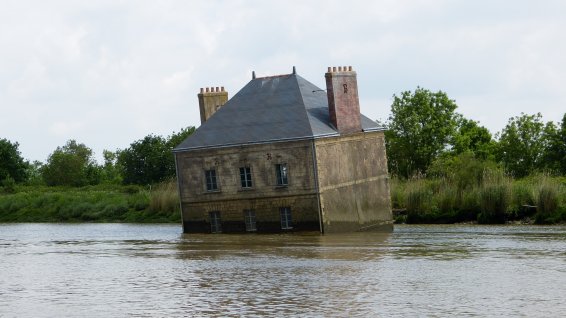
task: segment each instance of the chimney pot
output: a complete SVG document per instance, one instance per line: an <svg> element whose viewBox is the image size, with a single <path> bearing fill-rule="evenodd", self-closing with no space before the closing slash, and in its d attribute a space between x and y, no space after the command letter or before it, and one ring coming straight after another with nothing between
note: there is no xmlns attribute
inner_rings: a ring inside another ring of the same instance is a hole
<svg viewBox="0 0 566 318"><path fill-rule="evenodd" d="M225 88L223 87L221 87L221 92L224 92L225 90Z"/></svg>
<svg viewBox="0 0 566 318"><path fill-rule="evenodd" d="M256 79L256 76L255 71L252 71L252 79Z"/></svg>
<svg viewBox="0 0 566 318"><path fill-rule="evenodd" d="M331 67L328 67L328 71L326 72L330 73L331 71Z"/></svg>
<svg viewBox="0 0 566 318"><path fill-rule="evenodd" d="M340 72L342 71L342 67L340 65L338 68L339 73Z"/></svg>
<svg viewBox="0 0 566 318"><path fill-rule="evenodd" d="M332 72L336 72L337 71L336 67L332 67Z"/></svg>
<svg viewBox="0 0 566 318"><path fill-rule="evenodd" d="M200 88L200 92L201 94L204 93L204 88Z"/></svg>
<svg viewBox="0 0 566 318"><path fill-rule="evenodd" d="M349 65L348 70L348 71L352 71L353 70L351 65L350 67Z"/></svg>

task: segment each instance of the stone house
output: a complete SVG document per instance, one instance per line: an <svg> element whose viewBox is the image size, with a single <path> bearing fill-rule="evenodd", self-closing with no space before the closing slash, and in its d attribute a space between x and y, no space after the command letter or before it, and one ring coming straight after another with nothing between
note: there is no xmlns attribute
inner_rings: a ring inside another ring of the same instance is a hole
<svg viewBox="0 0 566 318"><path fill-rule="evenodd" d="M229 100L227 91L219 87L202 89L198 95L202 125L190 136L174 149L181 202L183 229L185 233L317 231L324 233L372 230L391 231L392 225L390 195L383 129L374 122L360 113L356 72L350 67L331 67L326 74L326 91L317 87L297 74L294 67L292 74L256 78L254 72L251 81Z"/></svg>

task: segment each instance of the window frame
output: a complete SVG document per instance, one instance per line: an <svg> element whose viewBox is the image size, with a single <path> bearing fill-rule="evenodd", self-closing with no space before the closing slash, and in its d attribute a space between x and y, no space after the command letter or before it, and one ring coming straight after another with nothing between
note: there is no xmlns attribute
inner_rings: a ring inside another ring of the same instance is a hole
<svg viewBox="0 0 566 318"><path fill-rule="evenodd" d="M276 174L276 185L279 187L285 187L289 185L289 171L288 164L286 163L278 163L280 164L275 164Z"/></svg>
<svg viewBox="0 0 566 318"><path fill-rule="evenodd" d="M249 209L245 209L243 212L246 232L257 232L257 222L255 210Z"/></svg>
<svg viewBox="0 0 566 318"><path fill-rule="evenodd" d="M252 174L251 167L249 166L239 167L240 177L240 188L243 189L252 189L253 187Z"/></svg>
<svg viewBox="0 0 566 318"><path fill-rule="evenodd" d="M291 207L280 207L279 209L280 213L281 229L284 230L288 230L293 229L292 222Z"/></svg>
<svg viewBox="0 0 566 318"><path fill-rule="evenodd" d="M207 192L216 192L220 191L219 186L218 177L215 168L213 168L205 170L205 187Z"/></svg>
<svg viewBox="0 0 566 318"><path fill-rule="evenodd" d="M209 218L211 229L211 233L222 233L222 229L221 212L219 211L210 211L209 214Z"/></svg>

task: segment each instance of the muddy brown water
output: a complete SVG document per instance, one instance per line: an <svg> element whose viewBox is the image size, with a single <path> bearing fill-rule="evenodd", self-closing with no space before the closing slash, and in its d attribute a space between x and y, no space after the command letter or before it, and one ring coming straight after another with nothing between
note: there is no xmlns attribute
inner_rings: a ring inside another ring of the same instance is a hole
<svg viewBox="0 0 566 318"><path fill-rule="evenodd" d="M450 225L444 226L396 226L394 232L386 234L366 233L322 236L316 233L283 235L183 235L179 225L83 224L77 225L39 224L0 224L0 317L222 317L231 316L254 317L416 317L488 316L563 317L566 313L566 227Z"/></svg>

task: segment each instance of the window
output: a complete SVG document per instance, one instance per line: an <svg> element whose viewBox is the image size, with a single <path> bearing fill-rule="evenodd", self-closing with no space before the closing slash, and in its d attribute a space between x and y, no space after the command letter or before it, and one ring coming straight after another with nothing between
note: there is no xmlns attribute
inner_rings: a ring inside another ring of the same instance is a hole
<svg viewBox="0 0 566 318"><path fill-rule="evenodd" d="M251 168L249 167L242 167L240 168L241 186L243 188L251 188L252 186L252 181Z"/></svg>
<svg viewBox="0 0 566 318"><path fill-rule="evenodd" d="M281 222L281 229L292 229L291 211L290 207L282 207L280 208Z"/></svg>
<svg viewBox="0 0 566 318"><path fill-rule="evenodd" d="M250 232L257 231L255 211L251 210L244 210L244 217L246 229L246 231Z"/></svg>
<svg viewBox="0 0 566 318"><path fill-rule="evenodd" d="M288 185L288 171L287 164L283 163L285 164L277 164L275 165L276 169L277 183L278 186L283 186Z"/></svg>
<svg viewBox="0 0 566 318"><path fill-rule="evenodd" d="M205 172L206 186L206 190L209 191L217 191L218 189L218 184L217 182L216 171L213 169L209 170L206 170Z"/></svg>
<svg viewBox="0 0 566 318"><path fill-rule="evenodd" d="M211 227L211 233L222 233L221 222L220 212L218 211L211 211L213 212L209 212L210 223Z"/></svg>

